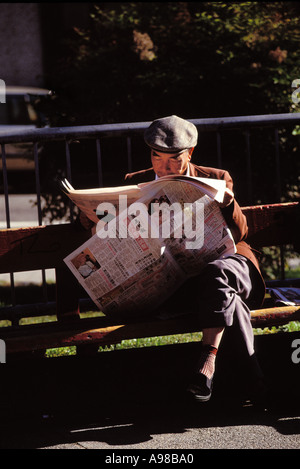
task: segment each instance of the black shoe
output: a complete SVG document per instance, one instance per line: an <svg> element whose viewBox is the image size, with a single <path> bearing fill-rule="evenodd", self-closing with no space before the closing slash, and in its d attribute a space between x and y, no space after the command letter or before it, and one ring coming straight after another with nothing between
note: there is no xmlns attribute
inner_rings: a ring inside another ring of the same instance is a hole
<svg viewBox="0 0 300 469"><path fill-rule="evenodd" d="M188 386L187 390L188 394L192 397L192 399L198 402L206 402L211 398L213 384L212 379L207 378L206 376L201 373L196 373L193 378L193 379L192 383Z"/></svg>

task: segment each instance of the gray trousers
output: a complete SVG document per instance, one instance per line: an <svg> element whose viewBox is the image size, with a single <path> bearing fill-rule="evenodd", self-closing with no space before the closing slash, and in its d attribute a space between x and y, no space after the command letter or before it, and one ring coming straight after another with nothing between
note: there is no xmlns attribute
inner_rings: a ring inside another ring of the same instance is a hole
<svg viewBox="0 0 300 469"><path fill-rule="evenodd" d="M190 279L181 286L174 295L163 304L163 313L160 318L176 316L181 314L194 313L199 314L199 329L210 327L233 327L240 337L240 341L245 347L246 354L250 357L254 354L254 339L250 316L250 309L260 307L262 286L259 274L251 262L242 255L236 254L229 257L210 262L200 274Z"/></svg>

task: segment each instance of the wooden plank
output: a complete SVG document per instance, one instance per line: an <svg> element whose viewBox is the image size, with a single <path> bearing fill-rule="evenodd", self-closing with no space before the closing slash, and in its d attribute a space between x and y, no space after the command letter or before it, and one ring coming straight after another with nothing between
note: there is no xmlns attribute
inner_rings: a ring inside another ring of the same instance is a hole
<svg viewBox="0 0 300 469"><path fill-rule="evenodd" d="M59 225L52 225L14 229L0 230L0 273L26 271L52 268L63 265L63 258L87 240L90 234L71 224L63 224Z"/></svg>
<svg viewBox="0 0 300 469"><path fill-rule="evenodd" d="M291 321L296 321L300 320L300 308L299 304L294 306L285 306L269 308L256 310L251 312L251 321L253 327L267 327L275 325L279 325L284 324Z"/></svg>
<svg viewBox="0 0 300 469"><path fill-rule="evenodd" d="M69 224L63 224L13 229L0 230L0 273L15 272L60 267L63 263L63 258L87 240L91 234L76 226ZM265 205L241 208L247 217L249 228L249 241L256 247L293 243L293 241L298 241L297 235L296 224L299 219L299 203Z"/></svg>
<svg viewBox="0 0 300 469"><path fill-rule="evenodd" d="M243 213L246 215L249 230L248 235L249 243L254 247L259 247L290 244L298 244L299 241L296 227L300 225L300 206L298 202L292 202L290 203L263 205L242 208Z"/></svg>
<svg viewBox="0 0 300 469"><path fill-rule="evenodd" d="M18 331L19 335L14 334L10 337L4 337L8 354L25 351L68 346L97 343L100 345L109 345L122 342L122 340L140 338L179 334L194 332L199 332L201 328L198 315L187 315L172 319L141 323L116 325L97 328L84 328L84 320L77 327L70 325L69 329L57 327L58 325L51 324L36 328L36 332L26 330L26 326ZM251 319L253 327L264 327L275 325L283 324L293 320L300 320L300 306L288 306L251 311Z"/></svg>
<svg viewBox="0 0 300 469"><path fill-rule="evenodd" d="M8 331L3 337L7 342L7 353L29 350L36 350L61 346L78 345L86 343L113 344L127 339L194 332L200 330L199 317L195 316L191 317L185 316L166 321L159 321L141 324L112 325L108 323L105 327L86 327L79 318L78 299L75 293L77 282L68 270L68 288L66 288L66 268L63 262L64 257L89 238L90 234L71 224L16 229L0 230L0 273L13 272L55 267L58 275L57 303L58 309L58 318L69 321L66 327L62 327L64 322L55 328L45 325L34 332L26 328L20 328L13 336ZM253 246L272 245L289 243L295 238L297 242L297 230L293 229L299 214L299 203L294 203L246 207L242 209L248 219L250 239L254 240ZM251 313L253 327L262 327L281 324L293 320L300 319L299 307L284 307L258 310Z"/></svg>
<svg viewBox="0 0 300 469"><path fill-rule="evenodd" d="M118 339L114 340L113 337L109 340L105 341L105 337L111 334L119 328L124 327L120 325L121 326L113 326L100 329L77 331L59 331L49 334L45 334L39 333L34 335L14 337L5 340L7 354L23 352L23 351L42 350L49 348L66 347L75 346L77 345L96 342L100 344L102 343L118 343Z"/></svg>

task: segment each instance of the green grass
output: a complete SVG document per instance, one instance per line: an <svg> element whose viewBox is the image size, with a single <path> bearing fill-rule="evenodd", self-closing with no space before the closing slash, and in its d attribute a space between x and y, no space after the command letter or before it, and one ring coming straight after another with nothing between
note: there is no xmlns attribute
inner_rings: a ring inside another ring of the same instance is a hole
<svg viewBox="0 0 300 469"><path fill-rule="evenodd" d="M116 350L122 350L136 348L160 346L183 343L196 342L200 342L202 338L202 332L194 332L196 333L191 333L153 337L124 340L120 343L107 346L99 346L99 352L108 352ZM264 335L275 334L281 332L289 332L300 331L300 321L292 321L284 325L261 328L254 328L254 335ZM48 349L44 355L48 358L76 355L76 346L64 347ZM19 321L21 325L31 324L41 322L52 322L57 320L55 315L46 316L31 318L24 318ZM7 320L2 320L0 323L0 327L9 327L12 323ZM87 312L82 315L86 317L92 317L99 316L99 313Z"/></svg>
<svg viewBox="0 0 300 469"><path fill-rule="evenodd" d="M181 343L200 342L202 338L202 332L197 332L195 333L190 333L174 335L150 337L151 338L144 338L125 340L118 344L114 344L107 346L99 346L99 352L108 352L116 350L122 350L136 348L159 346ZM275 334L281 332L289 332L300 331L300 321L292 321L282 326L267 328L254 328L254 335L264 335ZM46 355L47 358L71 355L76 355L76 346L72 347L64 347L56 349L51 349L47 350Z"/></svg>
<svg viewBox="0 0 300 469"><path fill-rule="evenodd" d="M174 335L164 336L160 336L145 338L132 339L124 340L120 343L116 344L112 344L107 346L100 346L98 350L100 352L108 352L116 350L122 350L136 348L159 346L174 344L179 343L199 342L202 338L202 332L196 333L190 333ZM72 347L64 347L53 349L48 349L46 352L46 357L48 358L71 355L76 355L76 346Z"/></svg>
<svg viewBox="0 0 300 469"><path fill-rule="evenodd" d="M195 333L191 333L143 338L124 340L120 343L107 346L99 346L99 352L107 352L117 350L122 350L136 348L160 346L180 343L199 342L202 338L202 332L197 332ZM275 334L281 332L289 332L300 331L300 321L292 321L284 325L276 327L254 328L254 335L264 335ZM47 358L76 355L76 346L64 347L48 349L45 354ZM20 319L20 325L24 325L36 323L51 322L56 321L57 319L55 314L46 316L25 318ZM102 313L91 311L92 312L80 313L82 318L102 316L104 315ZM300 278L300 268L290 272L289 276L294 278L296 277ZM11 326L11 321L7 320L0 320L0 327L7 327Z"/></svg>
<svg viewBox="0 0 300 469"><path fill-rule="evenodd" d="M274 326L270 328L267 327L262 329L263 328L258 328L254 329L254 335L273 334L280 332L293 332L300 331L300 321L290 321L289 323L279 326Z"/></svg>
<svg viewBox="0 0 300 469"><path fill-rule="evenodd" d="M68 356L76 355L76 346L73 346L69 347L63 347L47 349L45 353L45 357L48 358L54 358Z"/></svg>
<svg viewBox="0 0 300 469"><path fill-rule="evenodd" d="M286 270L285 273L285 277L288 278L295 278L293 279L298 278L296 279L300 278L300 267L297 268L292 270Z"/></svg>
<svg viewBox="0 0 300 469"><path fill-rule="evenodd" d="M202 332L196 333L190 333L174 335L163 336L159 336L146 338L142 338L126 340L122 341L120 344L116 344L104 347L99 347L99 351L108 351L133 348L149 347L167 345L181 343L197 342L201 341L202 337Z"/></svg>

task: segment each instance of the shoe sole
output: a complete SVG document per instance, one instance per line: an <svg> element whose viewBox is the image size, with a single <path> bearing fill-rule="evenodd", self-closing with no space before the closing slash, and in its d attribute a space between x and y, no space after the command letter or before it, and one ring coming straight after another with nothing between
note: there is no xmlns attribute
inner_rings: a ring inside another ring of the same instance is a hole
<svg viewBox="0 0 300 469"><path fill-rule="evenodd" d="M187 392L188 394L194 401L199 402L206 402L210 400L211 396L211 394L204 396L198 395L191 391L192 390L187 389Z"/></svg>
<svg viewBox="0 0 300 469"><path fill-rule="evenodd" d="M211 396L212 395L206 396L200 396L194 395L193 398L194 401L199 402L206 402L210 400Z"/></svg>

